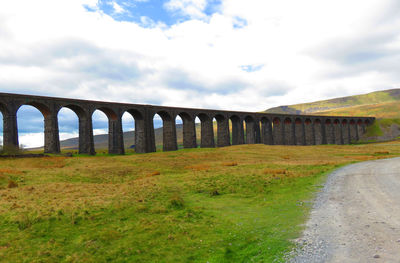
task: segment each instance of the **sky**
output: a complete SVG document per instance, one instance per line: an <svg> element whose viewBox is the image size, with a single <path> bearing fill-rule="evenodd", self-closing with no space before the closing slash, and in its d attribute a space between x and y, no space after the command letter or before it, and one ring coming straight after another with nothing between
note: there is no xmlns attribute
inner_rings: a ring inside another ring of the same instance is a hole
<svg viewBox="0 0 400 263"><path fill-rule="evenodd" d="M248 111L260 111L274 106L287 105L358 94L400 87L400 1L396 0L273 0L89 0L1 0L0 5L0 92L4 92L133 103ZM37 110L25 105L18 112L18 121L21 143L28 147L43 145L43 118ZM73 112L64 109L59 113L61 139L77 136L77 118ZM96 112L94 116L95 134L107 132L107 119L102 113ZM133 129L133 118L124 115L124 131Z"/></svg>

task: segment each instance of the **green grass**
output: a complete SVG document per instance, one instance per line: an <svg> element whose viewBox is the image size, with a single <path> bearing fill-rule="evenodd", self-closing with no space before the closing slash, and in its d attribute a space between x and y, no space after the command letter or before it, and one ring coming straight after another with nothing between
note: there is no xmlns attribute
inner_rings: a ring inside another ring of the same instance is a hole
<svg viewBox="0 0 400 263"><path fill-rule="evenodd" d="M337 146L332 145L308 147L248 145L211 149L194 149L146 154L130 154L126 156L79 156L71 158L55 157L24 159L0 159L0 262L264 262L283 261L282 257L294 244L290 241L299 236L311 206L310 201L324 181L326 174L339 166L357 161L400 156L400 142L384 144ZM8 188L10 180L18 187Z"/></svg>

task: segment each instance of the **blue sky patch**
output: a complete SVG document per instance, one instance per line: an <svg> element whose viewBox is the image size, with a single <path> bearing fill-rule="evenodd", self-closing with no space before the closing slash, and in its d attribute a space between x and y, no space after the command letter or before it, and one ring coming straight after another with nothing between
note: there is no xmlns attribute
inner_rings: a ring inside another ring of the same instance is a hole
<svg viewBox="0 0 400 263"><path fill-rule="evenodd" d="M239 67L244 71L249 72L253 72L261 70L264 66L264 64L257 64L253 65L243 65Z"/></svg>
<svg viewBox="0 0 400 263"><path fill-rule="evenodd" d="M144 27L150 27L158 23L162 23L168 26L170 26L190 19L190 17L181 13L182 12L168 10L164 5L169 1L167 0L160 0L156 1L146 0L135 0L131 1L125 0L100 0L96 9L86 6L85 7L88 11L95 12L100 10L114 19L118 21L125 21L137 23ZM221 0L209 0L204 12L208 16L218 12Z"/></svg>
<svg viewBox="0 0 400 263"><path fill-rule="evenodd" d="M247 20L240 17L235 17L233 23L233 27L237 29L243 28L247 26L248 24Z"/></svg>

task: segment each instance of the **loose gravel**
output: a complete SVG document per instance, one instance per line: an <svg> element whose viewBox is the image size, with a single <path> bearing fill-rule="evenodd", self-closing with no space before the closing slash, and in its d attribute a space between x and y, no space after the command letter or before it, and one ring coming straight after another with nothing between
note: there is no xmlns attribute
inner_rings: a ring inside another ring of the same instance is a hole
<svg viewBox="0 0 400 263"><path fill-rule="evenodd" d="M400 158L377 160L354 164L339 169L328 175L327 182L315 200L311 214L302 237L295 241L297 244L296 249L287 254L287 261L293 263L308 262L400 262Z"/></svg>

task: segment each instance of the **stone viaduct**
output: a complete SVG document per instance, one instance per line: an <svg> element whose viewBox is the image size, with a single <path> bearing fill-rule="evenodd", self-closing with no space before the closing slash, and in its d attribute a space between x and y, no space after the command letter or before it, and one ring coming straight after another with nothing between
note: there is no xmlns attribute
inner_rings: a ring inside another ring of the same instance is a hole
<svg viewBox="0 0 400 263"><path fill-rule="evenodd" d="M367 117L345 117L277 114L246 112L171 107L94 101L37 96L4 93L0 93L0 110L3 116L3 147L18 147L17 111L23 105L29 105L38 109L43 115L45 140L44 149L45 153L60 153L60 145L58 119L58 111L65 106L75 112L79 120L79 153L90 154L95 154L93 134L92 114L96 109L104 112L108 118L109 126L108 152L114 154L124 154L124 149L122 123L122 115L126 112L130 113L135 121L135 151L140 153L156 152L153 118L156 113L163 119L163 151L173 151L178 149L177 144L175 117L180 116L183 122L183 148L193 148L197 147L195 124L195 118L199 117L201 124L201 130L200 147L220 147L232 145L261 143L271 145L307 145L330 144L347 144L358 139L365 132L366 126L372 124L375 118ZM214 134L213 123L214 117L217 123L216 140Z"/></svg>

